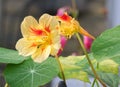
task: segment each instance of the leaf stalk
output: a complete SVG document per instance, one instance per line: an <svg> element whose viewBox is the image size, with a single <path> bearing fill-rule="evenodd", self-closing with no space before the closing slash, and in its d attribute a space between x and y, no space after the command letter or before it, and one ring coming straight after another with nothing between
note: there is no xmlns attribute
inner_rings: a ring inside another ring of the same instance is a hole
<svg viewBox="0 0 120 87"><path fill-rule="evenodd" d="M89 64L96 79L101 83L103 87L107 87L105 83L100 79L96 71L95 70L91 61L85 48L81 38L80 37L78 33L76 33L77 38L81 46L84 53L85 54Z"/></svg>
<svg viewBox="0 0 120 87"><path fill-rule="evenodd" d="M57 55L55 57L58 63L60 69L61 75L62 73L62 78L65 84L65 87L67 87L66 81L63 68L62 69L62 65Z"/></svg>

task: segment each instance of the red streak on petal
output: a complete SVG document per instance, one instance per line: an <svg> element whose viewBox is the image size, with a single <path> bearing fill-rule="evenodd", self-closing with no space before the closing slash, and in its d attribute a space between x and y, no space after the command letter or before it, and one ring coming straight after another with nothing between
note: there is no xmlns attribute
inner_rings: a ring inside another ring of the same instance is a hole
<svg viewBox="0 0 120 87"><path fill-rule="evenodd" d="M34 43L29 47L36 47L38 45Z"/></svg>
<svg viewBox="0 0 120 87"><path fill-rule="evenodd" d="M60 15L60 19L62 19L64 21L68 21L68 23L71 19L71 17L65 13L65 15L64 13L61 17Z"/></svg>
<svg viewBox="0 0 120 87"><path fill-rule="evenodd" d="M38 36L43 34L43 30L39 30L37 29L31 28L33 34L34 32L35 35L39 35Z"/></svg>
<svg viewBox="0 0 120 87"><path fill-rule="evenodd" d="M46 28L45 26L45 30L49 33L50 33L50 30L48 25Z"/></svg>

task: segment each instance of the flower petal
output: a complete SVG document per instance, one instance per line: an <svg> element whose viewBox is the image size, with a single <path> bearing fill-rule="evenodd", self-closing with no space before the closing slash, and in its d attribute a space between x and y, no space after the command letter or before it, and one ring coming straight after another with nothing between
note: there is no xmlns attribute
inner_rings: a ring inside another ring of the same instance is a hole
<svg viewBox="0 0 120 87"><path fill-rule="evenodd" d="M51 55L55 56L55 54L56 56L58 52L61 47L60 38L59 32L56 30L55 30L51 32L52 43L51 48Z"/></svg>
<svg viewBox="0 0 120 87"><path fill-rule="evenodd" d="M40 17L39 21L39 25L40 24L44 26L49 26L50 23L52 19L52 16L48 14L44 14Z"/></svg>
<svg viewBox="0 0 120 87"><path fill-rule="evenodd" d="M33 42L26 39L27 38L23 38L19 40L18 41L16 44L16 48L19 52L20 55L26 56L30 56L31 55L36 51L37 47Z"/></svg>
<svg viewBox="0 0 120 87"><path fill-rule="evenodd" d="M38 23L35 18L31 16L27 16L27 18L26 16L21 24L21 30L23 37L29 37L31 33L31 28L37 28L38 27Z"/></svg>
<svg viewBox="0 0 120 87"><path fill-rule="evenodd" d="M57 28L57 27L59 24L56 18L57 17L52 16L48 14L45 14L41 16L39 20L39 24L45 27L46 27L50 26L48 27L53 30L53 29Z"/></svg>
<svg viewBox="0 0 120 87"><path fill-rule="evenodd" d="M59 16L59 17L61 21L70 22L72 19L71 15L70 17L66 12L61 16Z"/></svg>
<svg viewBox="0 0 120 87"><path fill-rule="evenodd" d="M51 46L51 54L52 56L56 56L61 46L61 44L57 43L53 44Z"/></svg>
<svg viewBox="0 0 120 87"><path fill-rule="evenodd" d="M51 52L51 46L48 46L43 51L40 51L41 49L39 50L39 52L36 53L36 54L33 54L37 56L34 58L34 56L32 55L33 60L36 62L40 63L42 62L48 58L48 56L50 55L50 52ZM38 53L40 53L39 55ZM36 55L37 54L37 55Z"/></svg>
<svg viewBox="0 0 120 87"><path fill-rule="evenodd" d="M60 44L60 36L58 31L57 30L53 30L51 33L52 43L54 43L59 42Z"/></svg>

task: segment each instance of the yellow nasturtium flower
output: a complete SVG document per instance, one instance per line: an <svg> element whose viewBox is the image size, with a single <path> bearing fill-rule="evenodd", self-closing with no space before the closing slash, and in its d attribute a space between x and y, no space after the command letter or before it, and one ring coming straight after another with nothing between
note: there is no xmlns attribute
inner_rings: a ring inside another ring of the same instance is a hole
<svg viewBox="0 0 120 87"><path fill-rule="evenodd" d="M59 28L62 35L67 37L70 38L74 33L79 32L79 33L89 37L93 39L95 38L91 35L81 27L77 21L66 13L65 13L61 16L57 16L60 26Z"/></svg>
<svg viewBox="0 0 120 87"><path fill-rule="evenodd" d="M19 40L18 41L16 44L16 48L19 52L20 55L27 56L31 56L32 58L35 62L39 62L39 63L47 59L50 54L54 56L57 55L58 51L60 48L61 47L60 42L60 35L58 30L58 26L59 24L57 19L56 18L56 17L48 15L49 14L43 14L40 18L38 23L32 16L29 16L25 17L21 25L21 31L23 36L24 37Z"/></svg>

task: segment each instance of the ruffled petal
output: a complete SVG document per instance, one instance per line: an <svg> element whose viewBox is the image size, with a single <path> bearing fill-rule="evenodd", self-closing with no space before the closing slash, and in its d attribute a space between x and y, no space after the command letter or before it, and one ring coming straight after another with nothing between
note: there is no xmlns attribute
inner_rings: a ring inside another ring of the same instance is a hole
<svg viewBox="0 0 120 87"><path fill-rule="evenodd" d="M59 32L56 30L55 30L51 32L52 43L51 48L51 55L55 56L55 54L56 56L58 52L61 47L60 38Z"/></svg>
<svg viewBox="0 0 120 87"><path fill-rule="evenodd" d="M52 30L56 29L59 24L58 21L55 16L52 16L48 14L45 14L41 16L39 20L39 24L43 26L45 27L43 28L48 27L49 27L50 31L52 28Z"/></svg>
<svg viewBox="0 0 120 87"><path fill-rule="evenodd" d="M51 46L48 46L42 51L40 48L39 51L38 51L34 54L32 55L32 59L36 62L40 63L47 59L50 54L51 50Z"/></svg>
<svg viewBox="0 0 120 87"><path fill-rule="evenodd" d="M61 44L57 43L52 45L51 46L51 54L52 56L56 56L57 55L60 48L61 48Z"/></svg>
<svg viewBox="0 0 120 87"><path fill-rule="evenodd" d="M39 24L45 26L49 26L52 19L52 16L48 14L43 14L39 19Z"/></svg>
<svg viewBox="0 0 120 87"><path fill-rule="evenodd" d="M59 42L60 44L60 36L58 31L56 30L55 30L51 32L52 43L55 44L53 43Z"/></svg>
<svg viewBox="0 0 120 87"><path fill-rule="evenodd" d="M31 29L35 29L39 26L38 23L35 18L31 16L26 16L28 17L25 17L21 24L21 30L23 37L28 37L32 34Z"/></svg>
<svg viewBox="0 0 120 87"><path fill-rule="evenodd" d="M33 54L36 50L37 49L37 45L33 42L26 39L27 38L23 38L19 40L18 41L16 44L16 48L19 52L19 54L25 56L29 56Z"/></svg>

